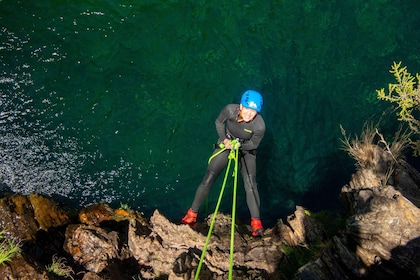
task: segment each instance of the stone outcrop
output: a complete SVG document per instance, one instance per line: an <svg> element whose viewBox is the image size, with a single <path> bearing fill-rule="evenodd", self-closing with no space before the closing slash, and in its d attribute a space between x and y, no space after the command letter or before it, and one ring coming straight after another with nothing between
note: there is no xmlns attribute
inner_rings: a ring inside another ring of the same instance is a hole
<svg viewBox="0 0 420 280"><path fill-rule="evenodd" d="M73 279L131 279L137 277L143 279L153 279L165 274L170 279L192 279L195 274L207 236L211 215L207 219L207 223L199 224L194 229L189 226L174 224L156 210L149 220L135 210L113 209L106 204L97 204L82 209L77 217L70 219L53 200L37 195L23 196L18 194L4 197L0 201L0 210L3 215L2 228L7 229L7 233L21 240L23 245L21 253L15 256L13 260L0 265L0 279L56 279L53 273L46 271L45 267L50 264L53 256L59 255L71 269ZM266 230L262 238L252 238L249 225L237 225L235 233L234 265L233 276L242 279L279 279L277 268L285 255L280 245L294 246L302 242L311 241L305 235L305 231L319 232L312 218L305 214L308 210L298 206L295 213L288 218L291 225L284 224L280 219L275 227ZM229 270L231 218L223 214L218 214L203 262L200 279L220 279L225 278Z"/></svg>
<svg viewBox="0 0 420 280"><path fill-rule="evenodd" d="M352 177L350 183L342 188L340 198L349 214L347 221L347 226L342 236L335 236L332 241L332 246L323 251L320 258L302 267L298 275L298 279L416 279L420 279L420 211L419 207L420 191L420 174L403 160L396 161L384 150L375 147L368 164L358 170Z"/></svg>
<svg viewBox="0 0 420 280"><path fill-rule="evenodd" d="M291 262L285 247L312 248L322 244L317 254L318 258L301 267L295 276L296 279L397 279L420 279L420 212L419 208L420 188L420 174L403 160L394 165L390 156L377 149L372 158L371 165L360 168L353 176L349 184L343 187L340 198L348 214L346 225L339 235L330 237L308 210L301 206L283 222L280 218L274 227L266 229L262 237L255 238L250 235L249 225L237 224L234 232L233 279L288 279L279 268ZM0 199L1 230L21 241L22 249L13 259L0 265L0 279L58 279L57 275L46 270L46 265L50 264L53 256L59 256L70 269L72 279L94 280L117 279L194 279L213 215L193 228L171 222L157 210L147 220L140 212L128 209L114 209L106 204L95 204L81 210L77 217L71 217L52 200L35 194L28 196L13 194ZM219 213L216 217L213 231L208 243L199 279L227 279L230 264L231 216ZM388 172L389 165L393 167L393 172Z"/></svg>
<svg viewBox="0 0 420 280"><path fill-rule="evenodd" d="M28 196L18 195L11 195L0 199L0 215L1 219L0 226L1 229L6 229L14 236L25 241L30 240L34 240L37 232L41 230L48 231L48 228L61 226L66 224L70 221L68 215L54 201L36 194L32 194Z"/></svg>

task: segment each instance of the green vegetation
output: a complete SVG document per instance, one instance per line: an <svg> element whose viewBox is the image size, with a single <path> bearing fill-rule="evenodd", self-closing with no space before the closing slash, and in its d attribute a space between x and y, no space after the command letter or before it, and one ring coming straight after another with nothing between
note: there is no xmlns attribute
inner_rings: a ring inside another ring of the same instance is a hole
<svg viewBox="0 0 420 280"><path fill-rule="evenodd" d="M65 258L63 257L57 257L55 254L52 258L52 262L51 264L46 266L47 271L53 273L58 276L73 279L72 274L74 274L74 272L72 268L66 264Z"/></svg>
<svg viewBox="0 0 420 280"><path fill-rule="evenodd" d="M125 203L120 202L120 209L126 210L130 210L130 206L127 204L123 204Z"/></svg>
<svg viewBox="0 0 420 280"><path fill-rule="evenodd" d="M420 136L420 121L417 119L420 112L420 75L417 73L415 78L407 71L407 67L401 67L401 62L398 63L394 62L390 71L394 76L396 80L396 83L390 83L388 87L388 92L386 93L384 88L377 90L377 95L379 99L391 102L397 104L397 108L399 111L397 112L398 120L407 124L408 124L410 129L415 136ZM420 140L410 140L414 147L414 154L419 156L420 148Z"/></svg>
<svg viewBox="0 0 420 280"><path fill-rule="evenodd" d="M336 211L319 211L321 212L312 213L312 216L318 225L319 225L325 230L326 238L330 238L334 236L339 235L343 232L346 227L346 224L347 214L342 212Z"/></svg>
<svg viewBox="0 0 420 280"><path fill-rule="evenodd" d="M21 248L21 243L14 238L6 237L6 233L3 229L1 232L0 230L0 264L2 264L11 260L16 254L20 252Z"/></svg>
<svg viewBox="0 0 420 280"><path fill-rule="evenodd" d="M315 260L319 252L319 248L316 248L316 246L310 245L291 247L282 243L281 248L285 255L285 259L280 263L279 270L284 279L293 279L295 275L299 268L311 261Z"/></svg>
<svg viewBox="0 0 420 280"><path fill-rule="evenodd" d="M299 268L306 264L319 258L323 249L329 247L333 236L340 235L346 226L346 217L342 212L332 211L310 212L309 210L305 210L305 214L309 216L315 220L317 224L325 230L325 236L319 236L319 240L311 242L310 244L300 244L294 247L283 244L282 243L281 248L285 255L285 259L281 263L278 269L283 278L280 279L293 279Z"/></svg>

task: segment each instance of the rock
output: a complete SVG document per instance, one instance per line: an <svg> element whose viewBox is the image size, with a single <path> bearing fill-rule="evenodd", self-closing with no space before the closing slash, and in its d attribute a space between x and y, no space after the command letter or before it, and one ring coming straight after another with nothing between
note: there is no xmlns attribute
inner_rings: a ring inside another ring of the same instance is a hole
<svg viewBox="0 0 420 280"><path fill-rule="evenodd" d="M196 268L206 241L206 236L186 225L174 225L156 210L150 219L154 231L149 235L140 236L136 234L137 228L136 222L131 220L129 234L129 247L135 258L143 265L153 267L153 275L159 275L164 274L168 275L173 279L188 277L195 272L191 271ZM274 273L283 254L279 246L281 242L279 237L268 236L256 239L244 236L237 232L235 232L235 241L234 262L235 266L247 270L257 270L264 274ZM231 218L222 214L218 214L213 231L208 243L204 261L205 269L215 275L226 275L229 270L230 244L230 232ZM210 215L207 220L210 221L212 217Z"/></svg>
<svg viewBox="0 0 420 280"><path fill-rule="evenodd" d="M13 195L0 199L0 208L1 224L1 228L5 230L15 237L21 240L31 240L35 239L36 233L38 230L38 225L35 219L34 215L34 211L28 197L20 195Z"/></svg>
<svg viewBox="0 0 420 280"><path fill-rule="evenodd" d="M17 254L13 259L0 265L0 279L55 279L47 273L44 266L40 266L38 262L34 257L44 257L43 252L53 249L56 244L57 239L49 240L55 233L55 229L64 226L69 223L68 215L59 207L55 201L35 194L28 196L14 194L0 199L1 230L5 231L7 236L14 239L22 245L21 254Z"/></svg>
<svg viewBox="0 0 420 280"><path fill-rule="evenodd" d="M89 271L97 273L101 272L108 264L109 260L118 257L118 234L112 231L108 232L101 228L89 225L78 224L80 225L71 225L67 227L66 234L66 240L64 246L64 250L73 256L74 260L85 267Z"/></svg>
<svg viewBox="0 0 420 280"><path fill-rule="evenodd" d="M105 279L99 276L95 273L91 272L86 272L88 273L85 273L82 280L103 280Z"/></svg>
<svg viewBox="0 0 420 280"><path fill-rule="evenodd" d="M8 232L13 236L23 241L36 239L36 235L39 230L43 230L48 231L50 228L62 226L70 222L67 214L58 206L56 202L50 199L34 194L27 196L17 194L1 198L0 201L0 216L2 217L0 227Z"/></svg>
<svg viewBox="0 0 420 280"><path fill-rule="evenodd" d="M397 163L393 162L393 158L385 150L375 147L369 159L369 164L361 166L353 176L349 184L343 187L340 195L341 201L350 214L346 229L341 237L334 237L331 246L322 252L321 257L315 261L309 263L300 269L297 278L302 279L410 279L420 279L420 210L418 206L420 195L420 174L405 162L401 160ZM389 168L394 165L394 169Z"/></svg>
<svg viewBox="0 0 420 280"><path fill-rule="evenodd" d="M34 211L34 217L38 225L38 229L48 231L50 228L57 227L68 224L70 221L68 214L61 208L58 205L54 200L48 199L44 197L36 194L29 195L29 200L31 204Z"/></svg>
<svg viewBox="0 0 420 280"><path fill-rule="evenodd" d="M386 154L381 154L381 149L373 148L367 164L357 170L348 185L342 187L340 198L348 212L347 225L339 234L328 239L326 231L320 226L310 211L298 205L294 213L288 216L286 222L279 220L275 226L265 230L262 237L251 237L249 225L238 224L234 226L233 279L286 279L278 267L293 263L283 250L288 251L287 247L302 246L312 250L311 244L322 245L317 253L318 259L301 266L294 279L332 279L420 279L420 211L418 206L420 191L420 174L403 161L391 165L393 158ZM213 215L208 216L205 222L193 227L172 223L156 209L149 221L139 212L127 209L115 209L104 203L92 205L81 210L79 214L79 223L71 223L66 213L53 201L38 195L10 195L0 199L1 229L7 229L9 235L21 239L25 248L9 262L0 265L0 279L57 279L53 274L46 272L45 265L50 264L52 255L65 256L74 271L74 279L92 280L119 279L194 279L206 242ZM208 241L200 273L200 279L226 279L230 268L231 216L218 213L214 220L213 230ZM389 166L394 166L393 172L387 171Z"/></svg>
<svg viewBox="0 0 420 280"><path fill-rule="evenodd" d="M45 269L38 267L35 263L27 261L21 254L16 255L12 261L0 264L0 279L7 279L14 280L12 279L31 280L38 280L55 279L48 275Z"/></svg>
<svg viewBox="0 0 420 280"><path fill-rule="evenodd" d="M287 217L287 221L293 231L294 235L297 239L295 241L296 245L300 243L307 243L322 239L325 234L323 229L318 226L316 221L311 217L310 211L301 206L297 205L296 210L293 214Z"/></svg>
<svg viewBox="0 0 420 280"><path fill-rule="evenodd" d="M112 219L115 214L113 209L106 204L102 203L98 204L95 204L87 207L81 210L79 214L79 218L80 222L88 225L92 225L99 226L100 223L104 221L108 221Z"/></svg>
<svg viewBox="0 0 420 280"><path fill-rule="evenodd" d="M297 246L302 239L302 235L297 236L291 228L291 227L283 223L283 222L280 218L277 222L277 223L273 229L275 235L276 235L282 238L282 242L287 245L292 247Z"/></svg>

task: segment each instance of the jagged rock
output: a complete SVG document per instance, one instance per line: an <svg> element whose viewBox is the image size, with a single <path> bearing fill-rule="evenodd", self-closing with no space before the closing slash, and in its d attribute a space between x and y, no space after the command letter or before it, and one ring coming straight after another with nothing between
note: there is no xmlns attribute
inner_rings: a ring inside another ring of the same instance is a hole
<svg viewBox="0 0 420 280"><path fill-rule="evenodd" d="M108 264L108 260L118 257L118 236L116 232L108 232L101 228L89 225L78 224L80 225L71 225L67 227L66 234L66 241L64 245L64 249L73 256L74 260L85 267L89 271L97 273L102 271Z"/></svg>
<svg viewBox="0 0 420 280"><path fill-rule="evenodd" d="M418 208L420 208L420 173L405 161L401 160L390 178L390 180L395 189L399 191Z"/></svg>
<svg viewBox="0 0 420 280"><path fill-rule="evenodd" d="M375 147L369 157L369 164L361 166L352 177L350 183L342 188L340 197L343 204L350 214L347 223L347 227L342 237L334 237L331 246L323 251L319 259L306 265L299 270L297 279L388 279L420 279L420 210L418 206L420 195L420 174L405 162L401 160L395 164L394 173L390 167L394 165L393 159L387 151Z"/></svg>
<svg viewBox="0 0 420 280"><path fill-rule="evenodd" d="M0 228L6 230L8 233L22 241L32 240L36 240L36 235L39 230L43 230L47 231L52 227L56 227L64 225L69 222L69 216L58 206L56 202L50 199L34 194L27 196L17 194L1 198L0 200L0 215L1 217Z"/></svg>
<svg viewBox="0 0 420 280"><path fill-rule="evenodd" d="M282 220L280 218L277 222L277 223L273 229L276 235L280 237L281 237L282 242L289 246L297 246L302 238L297 236L293 231L289 225L284 224Z"/></svg>
<svg viewBox="0 0 420 280"><path fill-rule="evenodd" d="M182 254L188 252L189 249L198 246L203 247L205 242L205 237L199 234L186 225L176 225L170 222L156 210L150 220L154 230L148 234L142 229L144 225L136 220L131 220L128 235L128 245L135 259L143 266L153 268L153 271L142 272L144 277L149 277L153 275L157 275L164 274L168 275L173 274L172 270L176 259ZM145 233L139 235L138 232ZM177 277L175 274L171 277Z"/></svg>
<svg viewBox="0 0 420 280"><path fill-rule="evenodd" d="M157 275L163 274L170 275L170 279L191 279L184 278L187 274L193 276L192 268L196 268L206 241L206 236L186 225L174 225L156 210L150 219L154 231L148 236L140 236L136 234L137 228L135 221L130 221L129 240L129 245L134 257L143 265L153 267L153 272ZM281 239L277 236L266 236L262 238L252 239L235 231L234 262L235 266L247 270L258 270L261 275L274 273L284 253L280 250ZM207 270L213 274L221 276L226 274L229 270L230 244L230 236L231 218L219 213L215 221L214 231L209 240L204 261ZM243 279L246 279L246 275L242 275ZM207 221L211 221L211 215Z"/></svg>
<svg viewBox="0 0 420 280"><path fill-rule="evenodd" d="M297 205L296 210L293 214L287 217L287 221L291 228L296 238L296 245L300 243L306 243L311 242L322 239L324 235L324 230L319 227L316 222L311 216L310 212L302 206Z"/></svg>
<svg viewBox="0 0 420 280"><path fill-rule="evenodd" d="M108 221L112 219L115 214L113 209L106 204L102 203L98 204L91 205L81 210L79 214L79 218L80 222L88 225L92 225L99 226L100 223L104 221Z"/></svg>
<svg viewBox="0 0 420 280"><path fill-rule="evenodd" d="M54 200L46 198L40 195L36 194L32 194L28 196L34 212L34 218L38 224L38 228L42 230L47 231L51 228L57 227L68 224L70 221L68 214L61 208L58 205Z"/></svg>
<svg viewBox="0 0 420 280"><path fill-rule="evenodd" d="M1 224L1 228L6 230L8 232L13 236L22 240L31 240L35 239L36 233L38 230L38 225L34 217L34 211L30 202L27 196L19 195L13 195L0 199L0 208Z"/></svg>
<svg viewBox="0 0 420 280"><path fill-rule="evenodd" d="M170 279L190 279L194 278L206 240L208 230L212 219L212 214L206 220L208 224L200 224L194 229L186 225L177 225L171 222L156 210L148 222L138 211L119 209L115 210L105 204L93 205L81 210L79 214L80 224L71 224L64 227L69 221L68 217L53 201L38 195L24 196L15 195L1 199L0 204L4 206L1 210L8 219L2 220L13 225L13 220L20 230L19 236L25 236L36 248L26 250L22 253L32 255L42 248L50 253L45 258L48 264L51 260L51 255L57 252L61 241L63 251L58 254L68 253L72 260L79 265L78 271L85 273L82 279L106 279L113 278L129 279L137 273L148 280L167 274ZM290 227L280 220L274 228L266 229L263 238L251 238L249 225L236 225L235 230L235 237L233 261L234 265L233 274L236 279L276 279L276 270L284 255L280 244L297 244L299 239L308 240L303 230L299 231L299 237L296 234L297 230ZM207 248L199 278L208 279L224 279L229 271L231 227L232 220L230 216L219 213L216 217L214 227ZM308 215L300 215L304 207L297 207L292 224L305 225L304 230L311 230L312 226L308 227ZM40 267L28 262L19 266L31 268L40 275L30 274L34 280L44 276L51 280L51 274L45 272L45 265ZM2 266L0 272L15 271L11 266ZM50 229L60 227L65 231L61 235ZM129 265L133 267L131 271L123 271ZM53 236L52 242L47 240ZM26 224L20 221L26 219Z"/></svg>
<svg viewBox="0 0 420 280"><path fill-rule="evenodd" d="M12 280L16 279L25 280L39 280L56 279L49 276L45 270L39 267L32 262L28 262L20 253L14 257L12 261L0 264L0 279L8 279Z"/></svg>

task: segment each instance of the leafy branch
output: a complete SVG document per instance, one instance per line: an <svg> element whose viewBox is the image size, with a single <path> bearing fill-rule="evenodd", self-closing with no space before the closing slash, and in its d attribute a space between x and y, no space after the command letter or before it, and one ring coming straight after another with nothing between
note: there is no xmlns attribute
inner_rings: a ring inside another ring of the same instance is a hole
<svg viewBox="0 0 420 280"><path fill-rule="evenodd" d="M420 134L420 121L415 117L415 113L420 110L420 77L417 72L416 77L412 76L407 70L407 67L401 67L401 62L398 63L394 62L391 68L390 73L394 75L397 83L390 83L388 86L388 93L386 93L384 88L376 91L379 99L391 102L392 103L396 103L399 110L397 114L399 120L407 123L412 131L416 134Z"/></svg>

